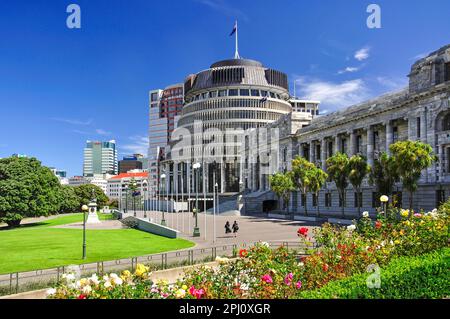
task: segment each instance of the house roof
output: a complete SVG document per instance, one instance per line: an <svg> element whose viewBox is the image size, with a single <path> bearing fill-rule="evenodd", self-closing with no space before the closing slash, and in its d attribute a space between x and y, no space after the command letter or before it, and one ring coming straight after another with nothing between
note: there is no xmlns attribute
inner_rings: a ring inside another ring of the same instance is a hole
<svg viewBox="0 0 450 319"><path fill-rule="evenodd" d="M147 178L148 176L148 172L141 172L137 173L122 173L118 175L111 177L110 180L115 180L129 178Z"/></svg>

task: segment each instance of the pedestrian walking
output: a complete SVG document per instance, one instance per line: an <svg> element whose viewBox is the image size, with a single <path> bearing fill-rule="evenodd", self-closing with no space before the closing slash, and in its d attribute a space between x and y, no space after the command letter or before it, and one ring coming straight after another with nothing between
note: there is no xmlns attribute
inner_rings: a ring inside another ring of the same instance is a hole
<svg viewBox="0 0 450 319"><path fill-rule="evenodd" d="M229 221L226 221L225 228L225 234L228 234L232 232Z"/></svg>
<svg viewBox="0 0 450 319"><path fill-rule="evenodd" d="M234 221L232 228L234 235L235 233L235 238L237 235L237 231L238 233L239 227L237 221Z"/></svg>

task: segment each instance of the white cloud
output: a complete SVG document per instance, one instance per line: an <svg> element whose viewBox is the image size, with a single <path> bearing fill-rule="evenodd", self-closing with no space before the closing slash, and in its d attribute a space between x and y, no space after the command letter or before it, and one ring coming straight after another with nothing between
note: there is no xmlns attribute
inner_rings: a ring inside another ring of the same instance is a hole
<svg viewBox="0 0 450 319"><path fill-rule="evenodd" d="M338 71L338 74L351 73L356 72L360 69L357 67L347 67L343 70Z"/></svg>
<svg viewBox="0 0 450 319"><path fill-rule="evenodd" d="M113 134L110 132L106 131L102 129L96 129L95 132L99 135L107 136Z"/></svg>
<svg viewBox="0 0 450 319"><path fill-rule="evenodd" d="M354 58L358 60L359 61L365 60L365 59L369 58L370 55L369 54L370 49L369 47L365 47L355 52Z"/></svg>
<svg viewBox="0 0 450 319"><path fill-rule="evenodd" d="M92 119L84 120L75 119L59 118L50 118L55 121L71 124L74 125L87 126L91 124L92 124L93 120Z"/></svg>
<svg viewBox="0 0 450 319"><path fill-rule="evenodd" d="M133 136L129 137L130 143L124 145L120 147L121 149L130 153L147 154L148 150L148 138L147 136L135 135L137 136Z"/></svg>
<svg viewBox="0 0 450 319"><path fill-rule="evenodd" d="M365 82L361 79L357 79L336 83L325 81L318 79L313 79L304 77L300 77L299 80L301 96L308 99L321 101L322 111L332 111L355 104L362 102L370 97L369 90Z"/></svg>

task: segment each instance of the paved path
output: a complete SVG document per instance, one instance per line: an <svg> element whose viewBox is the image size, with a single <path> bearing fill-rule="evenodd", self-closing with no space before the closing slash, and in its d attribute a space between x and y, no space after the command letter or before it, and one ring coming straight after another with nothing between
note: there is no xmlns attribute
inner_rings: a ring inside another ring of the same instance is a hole
<svg viewBox="0 0 450 319"><path fill-rule="evenodd" d="M180 237L196 242L198 248L209 247L213 245L244 243L248 243L260 241L290 241L290 242L298 240L297 231L299 227L304 227L313 228L318 226L318 223L287 220L271 219L261 216L216 216L215 221L212 215L200 213L198 216L198 224L201 236L196 238L192 236L195 220L192 213L165 213L165 217L167 226L179 230L181 233ZM239 231L236 237L232 234L225 234L225 229L224 227L227 220L231 226L236 219L239 226ZM147 218L152 218L155 223L161 223L162 212L147 212ZM144 212L137 212L137 217L144 217ZM216 226L216 235L214 241L214 223ZM130 210L129 213L135 213Z"/></svg>

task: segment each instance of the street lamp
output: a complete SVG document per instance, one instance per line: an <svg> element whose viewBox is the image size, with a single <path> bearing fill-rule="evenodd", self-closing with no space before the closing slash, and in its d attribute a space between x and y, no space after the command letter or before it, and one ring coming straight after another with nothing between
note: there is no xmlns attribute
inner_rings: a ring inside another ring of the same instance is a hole
<svg viewBox="0 0 450 319"><path fill-rule="evenodd" d="M198 225L198 202L199 182L199 169L201 166L201 164L200 163L196 163L193 165L194 173L194 177L196 176L196 199L195 218L195 225L193 233L193 237L200 237L200 231ZM196 174L195 173L196 171L198 173Z"/></svg>
<svg viewBox="0 0 450 319"><path fill-rule="evenodd" d="M385 216L387 215L387 203L389 200L388 196L384 195L383 194L380 198L380 202L382 203Z"/></svg>
<svg viewBox="0 0 450 319"><path fill-rule="evenodd" d="M142 185L143 186L144 202L143 206L144 210L144 218L147 218L146 201L147 201L146 196L146 191L148 195L147 185L148 185L146 181L144 181Z"/></svg>
<svg viewBox="0 0 450 319"><path fill-rule="evenodd" d="M213 212L213 232L214 230L213 239L214 244L216 240L216 211L218 211L217 202L216 204L216 199L218 192L218 183L215 183L214 187L213 198L213 203L214 207Z"/></svg>
<svg viewBox="0 0 450 319"><path fill-rule="evenodd" d="M164 213L164 209L162 209L162 216L161 225L166 226L165 216ZM160 186L164 186L164 184L162 184L162 180L164 179L165 181L166 176L167 175L163 174L161 176L161 183L162 185ZM164 187L165 193L166 196L168 194L166 194L167 192L166 187Z"/></svg>
<svg viewBox="0 0 450 319"><path fill-rule="evenodd" d="M87 205L82 205L83 217L83 237L82 254L82 258L85 259L86 259L86 213L88 210L89 209Z"/></svg>
<svg viewBox="0 0 450 319"><path fill-rule="evenodd" d="M133 192L132 195L133 201L133 205L134 217L136 217L136 200L137 192L136 190L137 184L138 183L134 182L132 184L133 189L132 187Z"/></svg>

